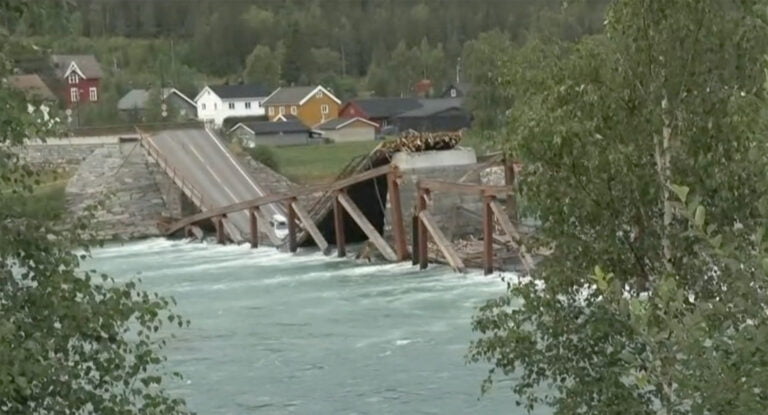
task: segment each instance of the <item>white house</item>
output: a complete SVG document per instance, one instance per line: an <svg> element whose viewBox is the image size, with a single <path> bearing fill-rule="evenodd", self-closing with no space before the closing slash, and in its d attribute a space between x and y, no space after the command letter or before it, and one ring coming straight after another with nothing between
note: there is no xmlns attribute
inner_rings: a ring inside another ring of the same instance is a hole
<svg viewBox="0 0 768 415"><path fill-rule="evenodd" d="M257 117L266 115L262 102L269 96L272 91L262 86L256 85L222 85L218 86L207 86L195 97L198 119L205 122L213 124L217 127L221 127L225 119L235 117Z"/></svg>

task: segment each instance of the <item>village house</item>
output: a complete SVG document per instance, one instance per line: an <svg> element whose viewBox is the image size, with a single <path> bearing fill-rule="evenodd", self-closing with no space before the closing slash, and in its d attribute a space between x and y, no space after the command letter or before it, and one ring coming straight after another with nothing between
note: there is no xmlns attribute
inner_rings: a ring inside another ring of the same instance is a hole
<svg viewBox="0 0 768 415"><path fill-rule="evenodd" d="M195 119L197 116L197 107L195 102L175 88L163 88L161 91L161 97L162 103L166 104L168 120L184 120ZM143 121L144 119L148 101L150 97L150 91L143 89L132 89L118 101L117 107L121 118L127 121Z"/></svg>
<svg viewBox="0 0 768 415"><path fill-rule="evenodd" d="M422 107L417 98L366 98L364 99L354 99L347 102L341 109L339 113L339 117L352 118L360 117L370 121L378 125L377 132L390 126L394 117L405 112Z"/></svg>
<svg viewBox="0 0 768 415"><path fill-rule="evenodd" d="M58 55L54 54L51 58L56 85L61 85L58 92L61 96L69 109L81 103L94 103L99 101L100 91L100 84L103 74L101 66L93 55Z"/></svg>
<svg viewBox="0 0 768 415"><path fill-rule="evenodd" d="M463 98L469 95L472 90L472 85L468 83L458 83L454 84L449 84L445 89L441 95L442 98Z"/></svg>
<svg viewBox="0 0 768 415"><path fill-rule="evenodd" d="M472 119L471 115L467 109L463 107L463 100L458 98L439 98L437 99L426 99L418 100L422 107L405 112L394 117L393 124L399 132L410 130L421 132L454 131L458 131L470 127Z"/></svg>
<svg viewBox="0 0 768 415"><path fill-rule="evenodd" d="M299 120L274 121L240 122L229 131L230 138L244 147L251 148L261 145L277 146L300 145L309 144L313 142L320 143L323 141L314 138L321 134L314 132Z"/></svg>
<svg viewBox="0 0 768 415"><path fill-rule="evenodd" d="M199 120L213 124L217 127L222 127L226 118L245 117L260 117L265 116L264 101L271 91L262 85L249 85L239 84L232 85L206 86L197 96L194 100L197 107L197 116Z"/></svg>
<svg viewBox="0 0 768 415"><path fill-rule="evenodd" d="M378 124L359 117L351 118L339 117L315 127L316 130L322 133L323 137L335 142L370 141L375 140Z"/></svg>
<svg viewBox="0 0 768 415"><path fill-rule="evenodd" d="M55 95L37 74L26 74L24 75L14 75L7 78L8 84L12 87L25 93L26 97L36 100L42 101L45 103L53 103L57 101L57 97Z"/></svg>
<svg viewBox="0 0 768 415"><path fill-rule="evenodd" d="M334 95L322 86L314 87L280 87L263 102L267 112L267 116L270 121L274 121L281 116L293 115L309 126L316 126L337 117L341 103Z"/></svg>

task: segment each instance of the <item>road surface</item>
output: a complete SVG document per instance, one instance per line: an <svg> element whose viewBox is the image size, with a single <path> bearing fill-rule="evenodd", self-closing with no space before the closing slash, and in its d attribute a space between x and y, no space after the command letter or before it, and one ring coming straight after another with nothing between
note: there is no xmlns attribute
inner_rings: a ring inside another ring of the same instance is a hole
<svg viewBox="0 0 768 415"><path fill-rule="evenodd" d="M263 196L267 194L246 171L239 162L213 133L204 128L189 128L157 132L146 136L150 143L161 152L170 166L200 193L204 206L200 207L203 211L218 207L222 207ZM237 242L243 242L249 239L250 226L248 213L244 211L229 214L225 222L225 228L230 238ZM268 218L278 214L286 216L281 205L272 204L261 208Z"/></svg>

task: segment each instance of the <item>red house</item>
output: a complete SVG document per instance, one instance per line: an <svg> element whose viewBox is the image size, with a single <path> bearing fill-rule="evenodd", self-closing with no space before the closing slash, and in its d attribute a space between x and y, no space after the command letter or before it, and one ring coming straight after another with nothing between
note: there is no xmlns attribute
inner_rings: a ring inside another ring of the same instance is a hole
<svg viewBox="0 0 768 415"><path fill-rule="evenodd" d="M91 103L98 102L100 94L100 81L103 76L101 66L93 55L52 55L51 57L57 84L61 85L60 93L67 107L72 107L82 103Z"/></svg>

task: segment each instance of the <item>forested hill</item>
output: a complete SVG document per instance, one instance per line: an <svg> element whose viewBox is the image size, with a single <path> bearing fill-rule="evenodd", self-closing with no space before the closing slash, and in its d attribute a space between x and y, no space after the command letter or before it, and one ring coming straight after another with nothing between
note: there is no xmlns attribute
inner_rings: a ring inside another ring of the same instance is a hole
<svg viewBox="0 0 768 415"><path fill-rule="evenodd" d="M563 0L255 0L50 0L52 4L66 7L36 8L18 20L10 21L8 16L0 16L17 36L35 39L40 46L62 53L95 53L103 65L120 72L123 79L114 83L114 95L124 93L129 84L170 83L191 93L204 81L256 82L274 86L281 84L324 83L345 98L369 91L381 96L408 94L413 83L423 78L431 79L437 89L455 79L458 64L469 43L483 33L496 30L518 45L529 31L549 31L555 36L571 39L600 30L607 0L580 0L569 2L567 13L562 10Z"/></svg>

